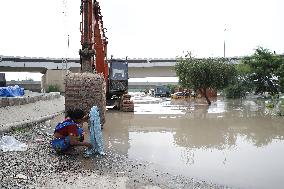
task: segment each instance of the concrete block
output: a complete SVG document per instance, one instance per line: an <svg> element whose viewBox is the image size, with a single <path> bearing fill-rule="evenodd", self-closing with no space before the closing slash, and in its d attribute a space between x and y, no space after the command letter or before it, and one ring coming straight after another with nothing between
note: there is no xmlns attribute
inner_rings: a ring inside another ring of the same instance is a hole
<svg viewBox="0 0 284 189"><path fill-rule="evenodd" d="M28 104L28 99L29 98L25 97L23 99L22 97L21 104L21 105Z"/></svg>
<svg viewBox="0 0 284 189"><path fill-rule="evenodd" d="M13 97L8 97L9 105L10 106L14 106L15 104L15 99L14 101Z"/></svg>
<svg viewBox="0 0 284 189"><path fill-rule="evenodd" d="M22 98L18 98L18 105L23 105L24 103L24 97L20 97Z"/></svg>
<svg viewBox="0 0 284 189"><path fill-rule="evenodd" d="M35 102L35 98L33 96L29 98L29 103L34 103Z"/></svg>
<svg viewBox="0 0 284 189"><path fill-rule="evenodd" d="M30 103L29 102L29 98L26 97L25 100L26 104Z"/></svg>
<svg viewBox="0 0 284 189"><path fill-rule="evenodd" d="M37 96L35 96L33 97L35 102L39 101L39 97Z"/></svg>

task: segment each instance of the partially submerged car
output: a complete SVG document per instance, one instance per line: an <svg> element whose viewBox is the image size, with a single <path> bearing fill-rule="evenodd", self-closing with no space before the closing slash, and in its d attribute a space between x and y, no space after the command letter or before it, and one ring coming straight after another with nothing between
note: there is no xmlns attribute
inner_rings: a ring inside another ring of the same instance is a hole
<svg viewBox="0 0 284 189"><path fill-rule="evenodd" d="M190 94L187 92L177 92L173 94L172 93L171 98L175 99L184 98L190 97Z"/></svg>

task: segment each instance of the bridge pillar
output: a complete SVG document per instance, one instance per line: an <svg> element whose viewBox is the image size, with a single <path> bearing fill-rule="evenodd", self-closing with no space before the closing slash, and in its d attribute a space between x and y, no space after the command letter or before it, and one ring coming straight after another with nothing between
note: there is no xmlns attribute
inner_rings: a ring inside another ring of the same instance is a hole
<svg viewBox="0 0 284 189"><path fill-rule="evenodd" d="M42 76L41 81L41 87L45 92L49 92L49 88L54 87L58 88L60 92L65 92L65 89L64 80L66 76L67 72L66 70L47 70L45 74ZM72 70L72 72L79 72L80 69L76 70Z"/></svg>

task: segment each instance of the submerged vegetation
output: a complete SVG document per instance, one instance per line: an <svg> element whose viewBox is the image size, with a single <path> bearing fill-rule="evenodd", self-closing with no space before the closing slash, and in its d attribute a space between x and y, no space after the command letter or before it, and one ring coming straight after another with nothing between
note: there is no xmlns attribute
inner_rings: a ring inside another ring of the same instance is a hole
<svg viewBox="0 0 284 189"><path fill-rule="evenodd" d="M183 57L179 58L175 68L175 70L179 79L179 84L183 87L195 90L202 89L205 97L209 105L211 104L210 100L206 95L206 90L210 88L221 91L228 98L245 98L247 94L252 94L264 96L271 96L267 98L273 99L273 103L267 105L267 107L273 108L277 108L279 112L283 112L284 116L284 100L279 98L284 91L284 57L271 52L270 50L259 46L255 51L253 55L244 58L237 64L232 63L231 59L227 58L204 58L200 59L192 57L190 54Z"/></svg>
<svg viewBox="0 0 284 189"><path fill-rule="evenodd" d="M202 92L207 101L210 106L211 102L207 95L207 89L221 90L227 87L234 79L237 73L235 67L231 64L227 64L226 59L220 58L216 59L212 58L206 58L202 59L192 58L191 56L187 56L184 58L180 58L178 62L175 67L176 73L179 78L179 82L182 87L189 88L193 89L194 91L198 90Z"/></svg>
<svg viewBox="0 0 284 189"><path fill-rule="evenodd" d="M278 93L283 89L284 69L283 70L284 62L284 58L279 55L274 54L267 49L265 49L261 47L260 47L255 50L255 52L252 56L244 58L242 62L242 64L248 65L250 70L247 74L247 80L254 84L253 85L254 93L257 94L262 94L266 92L267 92L272 95L280 94Z"/></svg>

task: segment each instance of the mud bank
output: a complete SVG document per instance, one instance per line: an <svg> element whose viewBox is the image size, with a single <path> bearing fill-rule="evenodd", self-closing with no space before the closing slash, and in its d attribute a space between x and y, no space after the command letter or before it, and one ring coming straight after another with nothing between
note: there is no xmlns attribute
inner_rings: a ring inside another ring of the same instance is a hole
<svg viewBox="0 0 284 189"><path fill-rule="evenodd" d="M103 131L105 149L107 154L104 158L96 157L85 159L82 155L84 148L78 148L78 155L68 156L57 156L49 147L49 141L55 125L63 119L63 114L44 124L36 124L32 130L15 130L16 133L8 133L29 144L28 152L1 153L0 166L4 168L0 171L2 188L77 188L129 188L228 188L238 188L247 189L254 188L263 189L267 188L276 189L280 188L284 185L282 170L284 166L284 118L277 116L271 116L263 101L254 99L236 100L217 99L212 101L212 105L208 108L207 103L199 99L186 101L181 100L157 99L149 99L141 98L139 102L135 104L135 112L123 112L107 110L106 121ZM40 108L39 112L44 112L44 108Z"/></svg>
<svg viewBox="0 0 284 189"><path fill-rule="evenodd" d="M174 175L164 172L160 172L152 168L150 164L145 162L132 160L127 157L107 149L105 157L94 157L86 159L82 155L84 148L77 148L78 155L56 155L49 146L49 142L51 138L50 131L53 129L47 121L46 124L43 123L31 126L30 128L20 129L4 134L13 136L17 139L28 144L28 150L23 152L5 152L0 151L0 188L122 188L120 189L129 188L183 188L226 188L216 185L210 184L181 176Z"/></svg>
<svg viewBox="0 0 284 189"><path fill-rule="evenodd" d="M0 113L1 117L0 122L0 133L3 132L11 130L12 128L25 127L34 123L38 122L42 122L46 120L51 119L61 113L65 110L64 103L65 98L62 96L48 100L42 100L27 104L15 106L8 106L0 108Z"/></svg>

